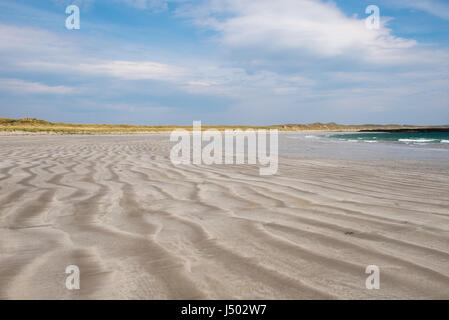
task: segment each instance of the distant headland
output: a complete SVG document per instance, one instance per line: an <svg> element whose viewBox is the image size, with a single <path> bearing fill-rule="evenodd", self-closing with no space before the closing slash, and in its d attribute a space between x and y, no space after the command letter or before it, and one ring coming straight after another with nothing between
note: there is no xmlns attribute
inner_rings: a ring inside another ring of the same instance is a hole
<svg viewBox="0 0 449 320"><path fill-rule="evenodd" d="M12 119L6 118L0 118L0 132L46 133L65 134L116 134L139 133L158 133L171 132L172 130L179 129L191 130L193 126L163 125L148 125L110 124L84 124L51 122L44 120L33 118ZM239 129L243 130L250 129L275 129L286 132L325 131L342 132L449 132L449 126L424 126L402 125L390 124L392 125L377 125L373 124L355 125L341 125L333 122L329 123L322 123L319 122L310 124L287 124L264 126L232 125L203 125L202 130L214 129L223 130Z"/></svg>

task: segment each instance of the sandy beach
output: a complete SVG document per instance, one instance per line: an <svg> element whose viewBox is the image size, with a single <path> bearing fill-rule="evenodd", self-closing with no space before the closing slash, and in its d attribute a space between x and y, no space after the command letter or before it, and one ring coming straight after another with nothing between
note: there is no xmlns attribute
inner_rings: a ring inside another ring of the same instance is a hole
<svg viewBox="0 0 449 320"><path fill-rule="evenodd" d="M363 161L280 155L278 174L260 177L257 165L173 165L169 158L171 145L165 135L89 136L48 136L2 136L0 140L0 299L419 299L449 299L449 169L444 166L425 163L419 166L383 160ZM67 290L65 268L77 264L81 273L81 290ZM380 270L380 290L368 290L365 286L367 265L378 265Z"/></svg>

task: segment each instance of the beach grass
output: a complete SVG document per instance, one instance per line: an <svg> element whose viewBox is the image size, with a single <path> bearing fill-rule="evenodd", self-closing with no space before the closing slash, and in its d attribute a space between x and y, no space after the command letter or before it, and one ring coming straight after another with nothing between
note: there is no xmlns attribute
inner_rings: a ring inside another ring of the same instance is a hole
<svg viewBox="0 0 449 320"><path fill-rule="evenodd" d="M63 123L51 122L44 120L33 118L24 118L18 119L0 118L0 131L7 132L53 133L58 134L118 134L141 133L159 133L170 132L176 129L192 130L192 126L164 125L140 125L118 124L91 124ZM222 131L225 130L234 130L239 129L243 130L250 129L277 129L280 131L356 131L370 129L388 129L415 128L418 126L386 125L376 125L372 124L358 125L342 125L334 123L318 123L309 124L288 124L264 126L230 125L202 125L202 130L215 129Z"/></svg>

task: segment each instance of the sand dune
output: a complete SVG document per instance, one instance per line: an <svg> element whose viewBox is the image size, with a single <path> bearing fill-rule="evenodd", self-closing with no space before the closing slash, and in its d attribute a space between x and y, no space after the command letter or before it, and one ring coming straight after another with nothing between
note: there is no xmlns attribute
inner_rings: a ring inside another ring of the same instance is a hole
<svg viewBox="0 0 449 320"><path fill-rule="evenodd" d="M171 146L166 136L148 135L144 136L49 136L1 137L0 143L0 299L260 299L360 299L400 298L449 299L449 171L432 167L395 166L385 162L367 163L352 161L304 159L289 157L280 157L278 175L260 177L258 167L249 165L173 166L168 157ZM81 270L81 289L69 291L65 286L65 267L76 264ZM381 286L379 290L367 290L365 268L373 263L381 269Z"/></svg>

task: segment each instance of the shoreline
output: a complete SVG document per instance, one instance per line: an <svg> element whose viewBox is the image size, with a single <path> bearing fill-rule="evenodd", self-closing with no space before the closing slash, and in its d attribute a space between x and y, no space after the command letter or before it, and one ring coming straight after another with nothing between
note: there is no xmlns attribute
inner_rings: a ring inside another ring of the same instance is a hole
<svg viewBox="0 0 449 320"><path fill-rule="evenodd" d="M147 131L141 132L127 132L123 133L117 132L91 133L87 132L67 133L54 132L48 131L50 132L42 131L44 132L21 131L0 131L0 136L26 136L30 135L33 136L37 136L41 135L43 136L47 135L64 136L74 136L78 135L87 136L100 136L104 135L109 136L118 135L122 136L131 135L170 135L171 131L157 132L151 132ZM287 130L278 130L279 135L280 134L317 133L324 133L322 134L331 133L336 133L357 132L361 132L357 130ZM222 132L225 130L220 130L218 131ZM203 132L209 129L204 129ZM247 129L252 129L251 127ZM258 130L257 128L253 130Z"/></svg>
<svg viewBox="0 0 449 320"><path fill-rule="evenodd" d="M115 131L107 132L65 132L43 131L36 132L32 131L16 130L12 131L0 129L0 136L26 136L31 135L33 136L46 135L65 136L63 135L72 136L78 135L87 136L97 136L108 135L106 136L118 135L122 136L129 135L169 135L173 131L152 131L130 132L113 132ZM396 133L437 132L449 132L449 128L440 128L443 130L431 129L436 131L431 131L427 129L422 130L416 129L376 129L372 130L358 129L347 129L325 130L318 129L314 130L307 129L303 130L284 130L276 128L272 129L277 129L279 134L320 133L324 134L329 133ZM234 128L224 129L218 129L221 133L225 130L236 130L240 128L235 127ZM249 127L241 130L252 129L256 131L260 129ZM214 128L205 128L201 131L205 131ZM181 129L186 129L184 128L176 128L172 130Z"/></svg>

